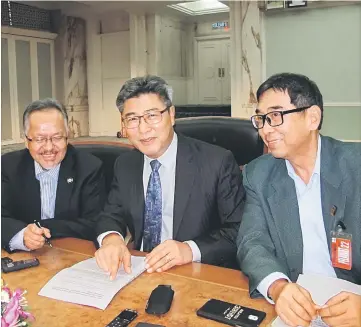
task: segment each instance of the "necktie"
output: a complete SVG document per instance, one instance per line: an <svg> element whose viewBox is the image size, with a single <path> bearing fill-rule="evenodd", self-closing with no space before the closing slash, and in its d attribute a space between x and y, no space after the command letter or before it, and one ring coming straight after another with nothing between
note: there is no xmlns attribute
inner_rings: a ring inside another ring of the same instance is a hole
<svg viewBox="0 0 361 327"><path fill-rule="evenodd" d="M160 177L158 171L161 165L158 160L152 160L150 163L152 170L149 180L147 190L145 204L144 222L143 245L143 251L148 252L152 251L154 247L155 247L161 243L162 214L162 194Z"/></svg>

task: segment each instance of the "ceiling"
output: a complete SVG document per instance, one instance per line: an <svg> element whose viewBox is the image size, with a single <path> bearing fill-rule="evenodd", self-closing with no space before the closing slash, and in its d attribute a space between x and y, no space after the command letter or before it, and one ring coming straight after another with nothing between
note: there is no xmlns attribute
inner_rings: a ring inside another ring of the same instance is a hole
<svg viewBox="0 0 361 327"><path fill-rule="evenodd" d="M89 7L95 12L99 13L103 13L107 11L118 10L125 10L133 12L139 12L137 11L148 12L152 12L164 8L169 4L176 3L173 1L139 1L135 0L133 1L78 1L76 2L84 4Z"/></svg>
<svg viewBox="0 0 361 327"><path fill-rule="evenodd" d="M188 15L185 13L169 8L168 5L172 5L183 2L191 2L195 0L164 1L143 0L141 1L136 0L128 1L50 1L22 1L14 0L17 2L21 2L25 4L34 6L50 10L60 9L67 14L78 15L82 16L87 13L99 15L111 12L123 10L134 14L151 13L161 14L181 18L185 20L192 20L192 16ZM202 18L198 15L197 21L202 20ZM206 17L211 15L202 15ZM220 14L212 14L216 16Z"/></svg>

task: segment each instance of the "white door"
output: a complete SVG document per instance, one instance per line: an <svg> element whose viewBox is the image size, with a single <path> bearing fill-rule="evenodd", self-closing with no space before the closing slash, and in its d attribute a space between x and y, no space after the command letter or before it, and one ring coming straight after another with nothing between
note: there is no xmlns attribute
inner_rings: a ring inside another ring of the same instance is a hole
<svg viewBox="0 0 361 327"><path fill-rule="evenodd" d="M230 85L230 43L229 39L216 39L214 40L206 40L198 41L198 58L197 62L198 68L198 98L200 104L230 104L231 100L230 94L231 90Z"/></svg>
<svg viewBox="0 0 361 327"><path fill-rule="evenodd" d="M202 104L222 104L221 74L221 54L222 56L221 48L219 40L214 40L208 41L198 41L198 81L199 103Z"/></svg>

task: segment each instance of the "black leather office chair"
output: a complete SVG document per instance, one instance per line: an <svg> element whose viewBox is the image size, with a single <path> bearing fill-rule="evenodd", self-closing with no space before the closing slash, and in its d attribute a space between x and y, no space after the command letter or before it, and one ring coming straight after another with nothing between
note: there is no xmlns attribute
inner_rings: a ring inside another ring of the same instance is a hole
<svg viewBox="0 0 361 327"><path fill-rule="evenodd" d="M103 163L105 179L107 193L109 192L114 173L114 165L115 161L119 155L123 154L124 152L131 151L133 147L129 145L125 144L109 144L98 142L100 143L79 143L76 142L72 143L77 150L92 154L99 158Z"/></svg>
<svg viewBox="0 0 361 327"><path fill-rule="evenodd" d="M249 120L245 120L237 118L225 117L198 117L194 118L184 118L176 119L176 123L175 128L176 132L197 139L226 148L232 152L239 166L243 166L264 153L264 143L260 138L257 131Z"/></svg>

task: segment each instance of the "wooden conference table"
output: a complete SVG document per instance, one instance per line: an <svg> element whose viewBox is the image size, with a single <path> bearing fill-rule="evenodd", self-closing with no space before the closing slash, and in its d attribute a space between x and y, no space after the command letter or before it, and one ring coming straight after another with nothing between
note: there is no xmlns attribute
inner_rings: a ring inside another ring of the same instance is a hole
<svg viewBox="0 0 361 327"><path fill-rule="evenodd" d="M35 315L36 320L31 327L72 326L95 326L104 327L124 309L128 308L137 310L139 315L129 326L134 326L140 321L159 324L169 327L192 327L205 326L210 327L227 326L213 321L198 317L195 312L210 298L214 298L254 308L266 312L267 316L261 326L268 326L276 316L273 306L263 299L254 300L249 298L247 278L238 271L197 263L176 267L164 273L143 274L117 293L105 311L94 308L55 300L37 295L41 288L59 271L94 255L95 248L92 242L69 238L52 240L53 248L48 247L29 253L21 252L8 255L7 251L2 250L2 257L8 256L15 260L19 260L37 257L41 264L37 267L1 275L5 282L12 289L19 287L28 290L26 297L29 303L30 311ZM174 299L170 311L165 315L161 317L145 314L146 303L152 290L159 284L170 284L175 292Z"/></svg>

